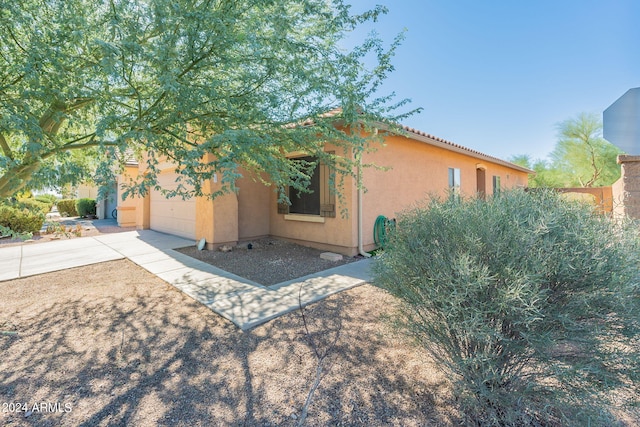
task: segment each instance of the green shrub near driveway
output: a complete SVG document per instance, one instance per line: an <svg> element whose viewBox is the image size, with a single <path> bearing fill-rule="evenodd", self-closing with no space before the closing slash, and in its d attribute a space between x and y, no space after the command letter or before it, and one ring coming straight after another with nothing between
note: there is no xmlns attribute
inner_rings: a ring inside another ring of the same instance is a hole
<svg viewBox="0 0 640 427"><path fill-rule="evenodd" d="M640 373L638 347L640 343L638 271L640 248L637 225L615 223L606 217L594 214L591 207L566 201L553 192L512 191L487 200L433 200L400 216L397 228L375 268L375 283L399 297L402 306L397 318L400 325L435 357L452 380L465 424L479 426L565 425L612 425L610 409L615 396L632 404L638 402Z"/></svg>
<svg viewBox="0 0 640 427"><path fill-rule="evenodd" d="M53 204L49 202L40 201L33 198L24 198L18 200L15 207L19 208L26 209L32 212L37 212L41 213L45 215L51 211Z"/></svg>
<svg viewBox="0 0 640 427"><path fill-rule="evenodd" d="M34 197L35 200L51 204L51 205L55 204L58 198L55 195L51 194L42 194Z"/></svg>
<svg viewBox="0 0 640 427"><path fill-rule="evenodd" d="M57 207L60 215L65 216L78 216L78 213L76 209L76 199L61 199L56 202Z"/></svg>
<svg viewBox="0 0 640 427"><path fill-rule="evenodd" d="M78 215L84 217L91 215L96 215L96 203L95 199L85 198L81 198L76 201L76 210Z"/></svg>
<svg viewBox="0 0 640 427"><path fill-rule="evenodd" d="M16 233L36 233L41 229L45 219L45 216L39 212L31 212L27 210L4 205L0 205L0 226L5 227Z"/></svg>

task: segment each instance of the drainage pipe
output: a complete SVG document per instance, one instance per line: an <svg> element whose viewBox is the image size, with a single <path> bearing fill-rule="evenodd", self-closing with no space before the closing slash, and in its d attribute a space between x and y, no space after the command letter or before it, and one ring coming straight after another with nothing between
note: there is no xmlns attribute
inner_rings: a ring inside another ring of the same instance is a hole
<svg viewBox="0 0 640 427"><path fill-rule="evenodd" d="M363 245L363 234L362 230L363 226L363 210L362 201L363 197L362 182L362 175L361 152L356 154L357 158L357 226L358 253L363 256L367 258L372 256L364 250Z"/></svg>

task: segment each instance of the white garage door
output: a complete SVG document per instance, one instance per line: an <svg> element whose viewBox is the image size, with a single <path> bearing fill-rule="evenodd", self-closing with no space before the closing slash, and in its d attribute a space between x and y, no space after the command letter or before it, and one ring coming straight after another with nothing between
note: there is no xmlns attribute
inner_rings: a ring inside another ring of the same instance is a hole
<svg viewBox="0 0 640 427"><path fill-rule="evenodd" d="M168 199L164 197L160 191L155 190L151 190L150 197L150 229L176 235L187 238L195 239L196 229L196 206L195 199L190 199L182 200L180 196ZM157 179L159 184L165 189L170 190L175 189L178 184L176 183L177 173L164 173L158 175Z"/></svg>

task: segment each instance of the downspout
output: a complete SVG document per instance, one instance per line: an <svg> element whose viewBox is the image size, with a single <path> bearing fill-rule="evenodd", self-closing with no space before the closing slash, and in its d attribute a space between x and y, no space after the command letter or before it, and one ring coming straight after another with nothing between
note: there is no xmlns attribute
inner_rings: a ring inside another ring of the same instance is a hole
<svg viewBox="0 0 640 427"><path fill-rule="evenodd" d="M357 230L358 250L358 254L368 258L372 256L364 250L363 245L363 234L362 230L363 222L363 209L362 202L363 198L362 179L362 151L361 149L356 153L357 169ZM377 129L375 129L375 133L377 134Z"/></svg>

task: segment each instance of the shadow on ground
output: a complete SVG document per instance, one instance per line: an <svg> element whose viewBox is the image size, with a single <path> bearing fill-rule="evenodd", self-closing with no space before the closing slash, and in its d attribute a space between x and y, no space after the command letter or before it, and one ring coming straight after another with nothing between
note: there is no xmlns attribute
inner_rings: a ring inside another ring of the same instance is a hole
<svg viewBox="0 0 640 427"><path fill-rule="evenodd" d="M0 413L0 423L9 425L68 426L123 425L140 426L170 425L175 426L278 426L295 425L315 373L316 361L306 338L299 313L295 312L244 333L200 304L126 260L122 260L0 283L0 293L9 297L0 299L0 330L17 333L0 335L0 403L24 402L28 410L40 403L57 404L62 412L41 411ZM385 426L390 425L452 425L453 415L447 412L449 395L442 376L434 372L428 357L389 330L378 318L390 306L391 297L373 287L363 286L324 300L305 309L310 331L320 346L326 345L330 331L340 330L340 336L329 355L330 369L318 389L309 411L307 425Z"/></svg>

